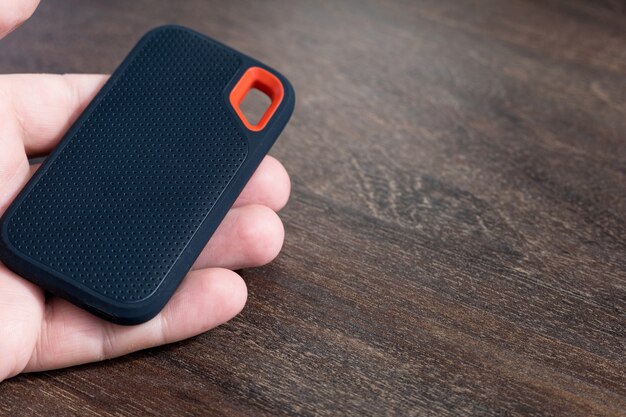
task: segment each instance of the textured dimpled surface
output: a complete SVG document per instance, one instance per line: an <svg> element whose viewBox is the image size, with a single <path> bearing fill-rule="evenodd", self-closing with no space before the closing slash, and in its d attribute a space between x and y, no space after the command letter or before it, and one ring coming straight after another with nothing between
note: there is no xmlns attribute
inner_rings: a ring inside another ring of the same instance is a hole
<svg viewBox="0 0 626 417"><path fill-rule="evenodd" d="M157 31L149 37L121 76L81 126L19 206L7 226L9 240L21 252L63 275L81 283L92 290L120 302L135 302L146 298L157 288L215 202L247 156L248 144L227 110L222 91L240 67L240 59L234 53L190 32L174 28Z"/></svg>

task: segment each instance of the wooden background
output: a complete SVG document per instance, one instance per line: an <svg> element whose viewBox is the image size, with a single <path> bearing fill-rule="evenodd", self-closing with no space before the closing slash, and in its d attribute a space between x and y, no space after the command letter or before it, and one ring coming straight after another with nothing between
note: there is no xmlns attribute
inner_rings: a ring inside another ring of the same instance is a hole
<svg viewBox="0 0 626 417"><path fill-rule="evenodd" d="M163 23L180 23L211 35L280 69L294 83L299 97L296 112L273 152L288 167L293 179L293 197L282 215L287 231L284 252L267 267L241 271L249 286L249 302L241 315L220 328L190 340L103 363L14 378L0 385L1 414L164 415L462 415L500 416L545 415L582 416L626 414L626 4L621 1L327 1L125 1L48 0L26 25L0 43L0 72L111 72L144 31Z"/></svg>

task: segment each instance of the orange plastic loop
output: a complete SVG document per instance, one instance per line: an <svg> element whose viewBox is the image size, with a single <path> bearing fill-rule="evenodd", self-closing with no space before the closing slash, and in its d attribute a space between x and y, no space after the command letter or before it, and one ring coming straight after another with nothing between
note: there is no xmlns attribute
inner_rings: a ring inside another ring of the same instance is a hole
<svg viewBox="0 0 626 417"><path fill-rule="evenodd" d="M257 67L250 67L243 75L232 90L229 97L230 102L233 108L241 120L248 129L252 131L261 131L267 124L282 101L284 94L284 90L282 84L278 78L263 68ZM242 102L249 91L254 88L259 90L267 95L270 99L271 103L262 116L256 125L252 125L245 117L240 107Z"/></svg>

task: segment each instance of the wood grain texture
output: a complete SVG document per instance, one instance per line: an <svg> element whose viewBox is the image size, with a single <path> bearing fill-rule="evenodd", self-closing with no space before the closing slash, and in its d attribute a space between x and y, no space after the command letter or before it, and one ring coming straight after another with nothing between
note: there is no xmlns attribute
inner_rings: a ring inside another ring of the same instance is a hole
<svg viewBox="0 0 626 417"><path fill-rule="evenodd" d="M249 303L241 315L222 327L191 340L97 364L41 374L19 376L0 385L0 413L8 415L78 414L83 415L338 415L625 416L626 410L626 8L621 1L346 1L342 2L270 1L181 2L52 0L44 2L30 22L0 43L0 72L111 72L144 31L159 24L180 23L204 32L281 70L294 83L299 99L294 117L272 153L283 161L293 177L293 198L282 214L287 237L281 257L266 267L241 271L249 287Z"/></svg>

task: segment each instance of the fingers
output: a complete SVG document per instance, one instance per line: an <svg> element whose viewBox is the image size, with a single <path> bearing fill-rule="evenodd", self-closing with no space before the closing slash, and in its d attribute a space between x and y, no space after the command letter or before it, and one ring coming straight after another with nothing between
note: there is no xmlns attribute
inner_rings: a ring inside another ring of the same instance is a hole
<svg viewBox="0 0 626 417"><path fill-rule="evenodd" d="M15 29L32 15L39 3L39 0L2 0L0 3L0 39L4 37Z"/></svg>
<svg viewBox="0 0 626 417"><path fill-rule="evenodd" d="M108 323L61 299L55 298L48 304L43 325L32 356L25 370L34 371L64 367L123 355L138 350L183 339L203 332L232 318L243 308L247 295L245 285L239 276L230 270L218 268L210 268L191 271L168 304L156 318L139 326L121 326ZM263 205L249 205L232 209L196 263L196 269L205 264L222 265L234 268L259 265L268 262L277 255L282 245L284 233L280 220L274 211Z"/></svg>
<svg viewBox="0 0 626 417"><path fill-rule="evenodd" d="M264 265L272 261L281 250L284 238L284 230L281 220L275 212L266 206L258 205L250 205L230 210L196 261L194 268L204 268L210 266L215 266L234 269Z"/></svg>
<svg viewBox="0 0 626 417"><path fill-rule="evenodd" d="M52 299L48 304L42 329L31 359L25 368L26 372L38 371L59 368L121 356L136 351L184 339L202 333L227 321L239 313L245 304L247 297L247 290L244 282L237 274L229 270L213 268L190 272L164 309L153 319L140 325L132 326L122 326L107 322L59 298Z"/></svg>
<svg viewBox="0 0 626 417"><path fill-rule="evenodd" d="M281 210L287 202L290 194L291 186L289 175L283 165L276 159L270 156L266 156L257 169L238 198L234 205L236 207L252 204L262 204L276 211Z"/></svg>
<svg viewBox="0 0 626 417"><path fill-rule="evenodd" d="M21 372L28 362L36 343L37 336L44 311L44 296L42 291L37 287L21 278L0 263L0 352L1 356L0 365L0 381L17 374Z"/></svg>
<svg viewBox="0 0 626 417"><path fill-rule="evenodd" d="M3 91L6 97L0 97L7 100L13 110L15 117L21 128L20 134L27 154L31 156L46 154L57 144L61 137L103 85L108 77L104 75L76 74L55 75L51 74L13 74L0 76L0 91Z"/></svg>

